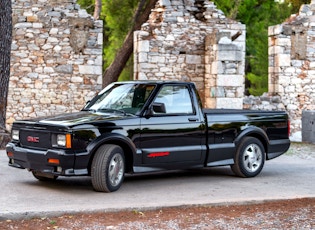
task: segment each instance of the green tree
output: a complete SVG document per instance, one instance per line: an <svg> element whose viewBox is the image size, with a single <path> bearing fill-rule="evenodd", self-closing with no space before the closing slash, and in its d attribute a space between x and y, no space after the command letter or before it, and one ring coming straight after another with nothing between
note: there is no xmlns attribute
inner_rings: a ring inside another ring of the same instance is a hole
<svg viewBox="0 0 315 230"><path fill-rule="evenodd" d="M311 0L287 0L283 1L267 0L214 0L217 8L222 10L226 16L246 24L246 66L245 70L246 76L246 89L248 94L259 95L268 91L268 26L275 25L281 23L293 13L297 13L302 4L308 4ZM134 25L135 20L134 17L140 2L155 2L151 0L103 0L102 9L100 18L104 20L104 70L108 69L117 56L118 52L124 44L126 37ZM132 79L133 73L133 64L131 58L125 65L124 71L120 75L120 80ZM78 0L79 4L93 14L95 5L94 0Z"/></svg>
<svg viewBox="0 0 315 230"><path fill-rule="evenodd" d="M129 29L127 34L124 38L122 46L118 49L114 59L106 69L103 75L103 85L107 85L113 81L117 81L119 76L125 67L133 52L133 32L140 29L143 23L144 23L148 20L149 16L157 1L158 0L139 0L136 11L133 14L131 22L128 26Z"/></svg>
<svg viewBox="0 0 315 230"><path fill-rule="evenodd" d="M133 38L131 31L140 29L141 24L146 21L152 8L155 6L156 0L102 0L102 9L100 17L104 22L104 50L103 57L105 74L104 74L103 81L105 85L117 79L116 74L120 75L119 80L128 80L133 78L133 64L132 60ZM94 4L94 0L78 0L78 3L91 14L95 13L93 8L98 4Z"/></svg>
<svg viewBox="0 0 315 230"><path fill-rule="evenodd" d="M284 1L292 6L292 13L297 13L299 10L301 6L301 5L306 4L310 4L311 0L286 0Z"/></svg>
<svg viewBox="0 0 315 230"><path fill-rule="evenodd" d="M107 69L114 60L116 55L118 51L122 46L129 31L132 27L134 23L134 15L140 1L138 0L104 0L103 3L102 13L105 17L106 29L105 27L106 40L104 44L104 69ZM120 75L119 80L128 80L132 79L133 75L133 63L131 58L127 63L124 69Z"/></svg>
<svg viewBox="0 0 315 230"><path fill-rule="evenodd" d="M245 70L247 83L246 86L247 94L258 95L268 91L268 26L275 25L281 23L287 18L289 17L292 11L292 6L287 2L283 2L271 0L215 0L217 7L224 11L227 16L246 24L246 66Z"/></svg>

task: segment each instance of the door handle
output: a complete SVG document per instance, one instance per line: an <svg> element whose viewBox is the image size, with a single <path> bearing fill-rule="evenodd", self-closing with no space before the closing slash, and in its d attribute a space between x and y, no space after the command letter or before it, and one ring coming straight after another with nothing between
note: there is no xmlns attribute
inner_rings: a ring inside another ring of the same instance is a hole
<svg viewBox="0 0 315 230"><path fill-rule="evenodd" d="M198 120L198 118L188 118L188 121L191 122L197 122Z"/></svg>

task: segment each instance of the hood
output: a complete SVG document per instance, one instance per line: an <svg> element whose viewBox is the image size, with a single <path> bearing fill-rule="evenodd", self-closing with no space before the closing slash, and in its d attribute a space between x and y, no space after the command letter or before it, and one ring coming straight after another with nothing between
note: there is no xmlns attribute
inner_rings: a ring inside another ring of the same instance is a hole
<svg viewBox="0 0 315 230"><path fill-rule="evenodd" d="M98 122L103 122L107 121L110 122L114 120L117 120L125 118L131 116L126 114L127 115L116 113L99 113L95 112L79 111L81 112L63 114L49 117L44 117L21 121L17 121L17 123L32 123L38 125L45 125L64 126L69 127L73 126Z"/></svg>

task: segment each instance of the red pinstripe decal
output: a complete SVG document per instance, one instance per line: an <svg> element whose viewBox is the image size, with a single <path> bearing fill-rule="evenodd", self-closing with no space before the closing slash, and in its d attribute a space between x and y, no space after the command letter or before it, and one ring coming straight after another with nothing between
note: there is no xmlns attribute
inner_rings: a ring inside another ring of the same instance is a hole
<svg viewBox="0 0 315 230"><path fill-rule="evenodd" d="M155 153L151 153L146 156L150 158L161 157L167 156L171 153L167 152L153 152Z"/></svg>

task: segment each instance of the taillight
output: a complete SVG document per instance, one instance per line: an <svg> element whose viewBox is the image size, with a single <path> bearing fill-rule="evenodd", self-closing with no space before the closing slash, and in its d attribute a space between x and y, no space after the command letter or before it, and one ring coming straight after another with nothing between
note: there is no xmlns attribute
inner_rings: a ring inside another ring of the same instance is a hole
<svg viewBox="0 0 315 230"><path fill-rule="evenodd" d="M290 135L290 120L288 118L288 123L287 121L288 127L288 138Z"/></svg>

